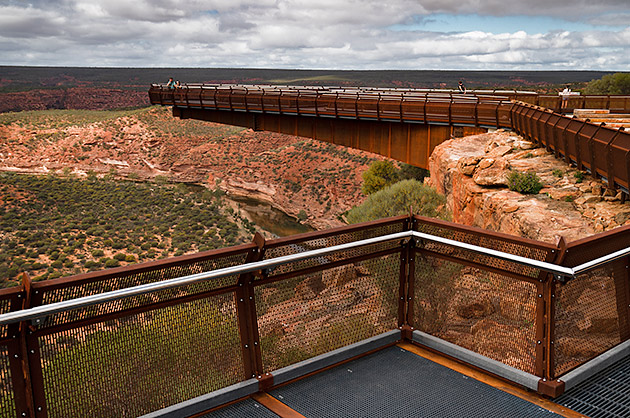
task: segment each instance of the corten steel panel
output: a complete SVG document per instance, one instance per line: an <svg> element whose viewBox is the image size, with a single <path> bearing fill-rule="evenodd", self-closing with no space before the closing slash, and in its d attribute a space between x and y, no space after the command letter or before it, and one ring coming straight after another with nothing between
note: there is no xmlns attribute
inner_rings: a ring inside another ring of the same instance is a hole
<svg viewBox="0 0 630 418"><path fill-rule="evenodd" d="M128 317L42 336L39 339L47 407L49 417L84 417L139 416L202 395L243 380L243 373L234 297L233 292L209 298Z"/></svg>
<svg viewBox="0 0 630 418"><path fill-rule="evenodd" d="M537 342L535 336L537 292L535 283L515 280L511 277L489 272L418 252L415 265L415 273L414 328L523 371L534 374Z"/></svg>
<svg viewBox="0 0 630 418"><path fill-rule="evenodd" d="M430 156L436 146L447 140L451 138L452 130L452 126L445 126L429 125L429 141L428 146L427 155ZM423 167L428 167L428 157L422 166Z"/></svg>
<svg viewBox="0 0 630 418"><path fill-rule="evenodd" d="M386 123L372 122L370 123L374 145L375 152L379 154L384 156L391 157L390 131L390 127L391 123Z"/></svg>
<svg viewBox="0 0 630 418"><path fill-rule="evenodd" d="M258 284L255 289L263 363L263 372L271 372L278 369L357 342L396 328L397 322L399 271L400 255L393 254L335 267L274 282Z"/></svg>
<svg viewBox="0 0 630 418"><path fill-rule="evenodd" d="M389 119L400 120L401 116L402 98L400 97L385 97L379 102L380 115L382 119Z"/></svg>
<svg viewBox="0 0 630 418"><path fill-rule="evenodd" d="M402 111L403 115L402 118L403 120L423 122L427 122L426 115L426 101L424 100L405 99L402 103Z"/></svg>
<svg viewBox="0 0 630 418"><path fill-rule="evenodd" d="M626 295L619 300L615 283L615 277L621 277L626 273L625 259L582 275L557 288L555 298L556 305L555 326L555 377L559 376L582 364L613 347L623 341L623 337L627 337L627 316L620 318L618 303L627 303Z"/></svg>
<svg viewBox="0 0 630 418"><path fill-rule="evenodd" d="M544 96L540 95L538 99L538 105L542 107L558 110L560 109L561 99L562 98L558 95L550 96Z"/></svg>
<svg viewBox="0 0 630 418"><path fill-rule="evenodd" d="M360 122L349 120L336 120L334 123L334 136L335 134L334 142L335 144L344 146L348 147L352 147L356 148L356 141L353 140L356 134L357 126Z"/></svg>
<svg viewBox="0 0 630 418"><path fill-rule="evenodd" d="M297 135L303 137L313 138L316 131L316 124L321 120L314 117L307 117L301 116L297 124Z"/></svg>
<svg viewBox="0 0 630 418"><path fill-rule="evenodd" d="M414 320L412 324L415 328L529 373L535 373L536 355L537 287L539 271L514 264L431 243L419 243L416 250L415 269ZM546 259L551 249L539 246L538 243L525 241L520 242L512 237L489 234L476 229L451 228L439 223L425 221L418 224L419 231L536 259Z"/></svg>
<svg viewBox="0 0 630 418"><path fill-rule="evenodd" d="M421 124L409 124L409 148L408 152L409 158L409 164L410 164L426 168L429 156L430 138L433 126Z"/></svg>
<svg viewBox="0 0 630 418"><path fill-rule="evenodd" d="M378 119L380 115L380 106L379 97L374 97L359 98L357 101L357 109L359 117L362 118Z"/></svg>
<svg viewBox="0 0 630 418"><path fill-rule="evenodd" d="M298 131L298 126L299 122L297 118L298 117L286 115L280 115L279 120L279 131L286 134L291 135L297 135Z"/></svg>
<svg viewBox="0 0 630 418"><path fill-rule="evenodd" d="M390 125L390 139L391 153L390 157L396 160L409 163L408 136L410 124L392 123Z"/></svg>
<svg viewBox="0 0 630 418"><path fill-rule="evenodd" d="M592 142L592 147L590 152L591 166L595 168L595 172L600 176L605 177L609 180L609 186L613 187L612 181L614 178L614 173L608 169L615 168L608 163L612 164L612 150L609 145L615 138L618 135L619 131L603 127L593 139Z"/></svg>
<svg viewBox="0 0 630 418"><path fill-rule="evenodd" d="M576 138L576 146L578 162L578 169L582 170L589 169L595 175L592 165L592 153L594 149L593 143L594 139L602 129L600 125L588 124L581 129L579 134Z"/></svg>
<svg viewBox="0 0 630 418"><path fill-rule="evenodd" d="M590 96L585 98L584 104L584 108L589 109L604 109L608 108L608 104L609 100L608 96Z"/></svg>
<svg viewBox="0 0 630 418"><path fill-rule="evenodd" d="M315 139L327 142L333 142L334 134L333 125L334 121L327 119L323 119L317 123L315 127Z"/></svg>
<svg viewBox="0 0 630 418"><path fill-rule="evenodd" d="M614 181L618 184L626 188L626 190L630 190L630 133L626 132L620 132L620 133L611 144L612 148L612 162L614 169Z"/></svg>

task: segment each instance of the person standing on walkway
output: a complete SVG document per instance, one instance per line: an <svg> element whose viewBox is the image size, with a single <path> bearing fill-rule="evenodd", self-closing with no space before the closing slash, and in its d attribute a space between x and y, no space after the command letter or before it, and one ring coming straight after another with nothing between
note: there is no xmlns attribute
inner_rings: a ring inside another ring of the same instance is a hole
<svg viewBox="0 0 630 418"><path fill-rule="evenodd" d="M458 89L460 93L466 93L466 88L464 84L463 85L463 81L459 81L458 85Z"/></svg>

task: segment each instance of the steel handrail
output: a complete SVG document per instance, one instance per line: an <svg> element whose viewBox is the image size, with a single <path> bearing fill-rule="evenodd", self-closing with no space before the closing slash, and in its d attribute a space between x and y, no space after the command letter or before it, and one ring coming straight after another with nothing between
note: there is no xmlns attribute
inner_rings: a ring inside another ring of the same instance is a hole
<svg viewBox="0 0 630 418"><path fill-rule="evenodd" d="M417 238L421 240L435 242L463 249L548 272L557 277L567 277L574 278L578 275L594 269L604 264L630 254L630 247L610 254L572 268L520 256L492 249L415 231L405 231L387 235L289 255L215 270L117 290L49 304L27 309L11 312L0 315L0 324L7 324L37 319L53 314L157 291L180 287L204 281L271 268L292 262L301 261L340 251L393 240L409 238Z"/></svg>

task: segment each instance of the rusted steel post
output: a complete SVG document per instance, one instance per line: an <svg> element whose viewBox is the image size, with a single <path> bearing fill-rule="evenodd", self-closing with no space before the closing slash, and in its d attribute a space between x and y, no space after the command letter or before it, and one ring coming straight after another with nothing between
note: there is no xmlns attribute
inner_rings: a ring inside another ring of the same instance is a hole
<svg viewBox="0 0 630 418"><path fill-rule="evenodd" d="M415 275L416 243L415 239L412 239L407 243L408 251L407 287L407 324L411 325L411 330L413 330L414 318L414 309L415 287ZM409 229L414 231L417 230L417 221L412 214L410 221L411 221Z"/></svg>
<svg viewBox="0 0 630 418"><path fill-rule="evenodd" d="M9 364L13 389L16 412L18 417L25 416L34 416L35 409L33 405L32 392L30 388L30 380L25 342L20 331L20 323L8 324L7 331L7 337L10 339L6 345L9 358ZM27 280L30 284L30 279L26 273L22 273L22 291L10 299L10 311L17 311L25 308L25 297L24 284Z"/></svg>
<svg viewBox="0 0 630 418"><path fill-rule="evenodd" d="M36 328L26 321L20 324L20 332L23 342L25 350L25 359L27 359L28 375L30 379L30 385L26 386L31 390L34 413L35 418L45 418L48 416L45 395L44 383L41 354L38 337L32 334ZM23 282L25 293L25 300L24 304L25 308L31 308L41 306L43 298L42 293L37 290L33 290L31 280L25 275Z"/></svg>
<svg viewBox="0 0 630 418"><path fill-rule="evenodd" d="M246 379L259 376L262 372L262 359L259 339L257 317L253 285L254 275L251 273L240 274L237 282L238 288L235 293L237 310L237 314L244 370L244 375ZM264 238L257 232L253 239L256 246L249 252L246 258L246 263L260 261L264 256Z"/></svg>
<svg viewBox="0 0 630 418"><path fill-rule="evenodd" d="M555 295L558 282L551 274L541 273L538 289L537 319L536 330L537 347L536 354L536 375L541 377L538 383L538 392L548 396L555 397L564 392L564 382L555 379L555 347L554 343L555 335ZM566 252L566 243L562 237L558 240L557 249L549 253L546 258L546 261L559 265L562 261ZM542 316L539 310L542 306L543 311Z"/></svg>

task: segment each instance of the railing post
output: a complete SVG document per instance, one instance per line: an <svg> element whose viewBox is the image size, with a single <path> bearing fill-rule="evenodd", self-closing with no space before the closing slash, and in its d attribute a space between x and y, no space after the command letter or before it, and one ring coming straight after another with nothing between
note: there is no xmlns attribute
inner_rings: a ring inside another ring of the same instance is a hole
<svg viewBox="0 0 630 418"><path fill-rule="evenodd" d="M7 330L7 336L12 339L6 344L9 360L9 364L13 389L16 412L18 417L30 417L34 416L34 412L28 368L28 364L26 354L25 341L22 337L19 323L9 324ZM25 299L24 282L29 280L27 273L22 273L22 291L14 298L10 302L10 311L17 311L25 308Z"/></svg>
<svg viewBox="0 0 630 418"><path fill-rule="evenodd" d="M564 392L564 382L558 380L554 380L555 376L554 370L555 364L555 297L557 281L553 275L546 273L539 274L539 282L537 288L538 296L536 326L536 375L541 377L538 383L538 392L548 396L556 397ZM547 255L546 261L559 265L562 261L566 252L566 243L562 237L558 241L557 248Z"/></svg>
<svg viewBox="0 0 630 418"><path fill-rule="evenodd" d="M413 312L414 288L415 266L415 240L413 237L401 248L401 259L399 285L399 298L398 325L402 333L402 339L408 340L412 340L413 324ZM409 218L405 221L404 230L415 230L416 221L411 212Z"/></svg>
<svg viewBox="0 0 630 418"><path fill-rule="evenodd" d="M246 379L258 377L262 372L262 359L259 338L257 318L253 285L254 275L251 273L245 273L240 275L237 282L238 286L236 293L237 314L238 320L244 369L244 374ZM253 240L256 245L248 254L246 258L246 263L260 261L264 256L264 237L257 232Z"/></svg>
<svg viewBox="0 0 630 418"><path fill-rule="evenodd" d="M40 348L37 336L33 335L34 327L27 322L20 322L20 335L24 349L24 358L27 362L26 366L30 383L27 387L31 390L33 407L34 411L33 416L37 418L46 418L48 415L44 387L44 382ZM30 279L27 275L23 275L23 283L25 294L24 309L33 308L42 304L43 296L38 290L34 290Z"/></svg>

